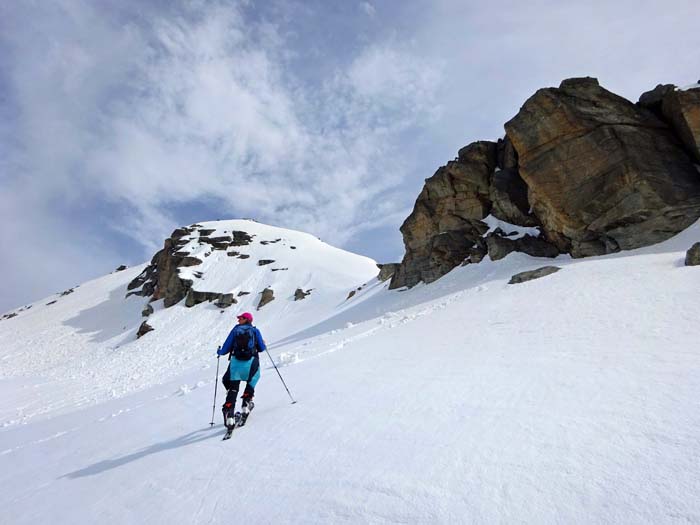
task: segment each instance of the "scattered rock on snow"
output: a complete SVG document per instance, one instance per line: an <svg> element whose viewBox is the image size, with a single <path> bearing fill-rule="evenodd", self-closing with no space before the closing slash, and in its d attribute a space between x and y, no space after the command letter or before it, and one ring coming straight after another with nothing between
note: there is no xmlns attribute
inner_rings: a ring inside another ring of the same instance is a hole
<svg viewBox="0 0 700 525"><path fill-rule="evenodd" d="M258 266L262 266L271 264L275 262L275 260L263 259L262 259L258 261Z"/></svg>
<svg viewBox="0 0 700 525"><path fill-rule="evenodd" d="M508 284L517 284L536 279L558 272L561 268L554 266L545 266L535 270L523 272L513 275Z"/></svg>
<svg viewBox="0 0 700 525"><path fill-rule="evenodd" d="M295 301L302 300L306 298L306 296L310 295L311 291L311 289L304 291L300 288L295 289L294 299Z"/></svg>
<svg viewBox="0 0 700 525"><path fill-rule="evenodd" d="M147 303L144 307L141 313L142 317L147 317L154 313L154 309L150 303Z"/></svg>
<svg viewBox="0 0 700 525"><path fill-rule="evenodd" d="M233 239L230 244L232 246L242 246L249 245L252 241L252 236L247 233L243 231L231 231Z"/></svg>
<svg viewBox="0 0 700 525"><path fill-rule="evenodd" d="M155 329L146 322L148 321L143 321L138 330L136 335L137 339L141 337L147 333L154 330Z"/></svg>
<svg viewBox="0 0 700 525"><path fill-rule="evenodd" d="M700 265L700 242L697 242L686 252L685 263L686 266L693 266Z"/></svg>
<svg viewBox="0 0 700 525"><path fill-rule="evenodd" d="M117 267L114 272L119 272L127 269L128 267L125 265L121 265Z"/></svg>
<svg viewBox="0 0 700 525"><path fill-rule="evenodd" d="M267 304L275 299L273 290L269 288L265 288L261 293L261 297L257 307L258 311Z"/></svg>
<svg viewBox="0 0 700 525"><path fill-rule="evenodd" d="M45 304L48 305L46 306L54 304L58 301L56 300L52 300L54 301L49 301L51 302Z"/></svg>
<svg viewBox="0 0 700 525"><path fill-rule="evenodd" d="M350 299L355 296L356 292L356 290L351 290L353 291L350 291L347 298L346 297L346 301Z"/></svg>

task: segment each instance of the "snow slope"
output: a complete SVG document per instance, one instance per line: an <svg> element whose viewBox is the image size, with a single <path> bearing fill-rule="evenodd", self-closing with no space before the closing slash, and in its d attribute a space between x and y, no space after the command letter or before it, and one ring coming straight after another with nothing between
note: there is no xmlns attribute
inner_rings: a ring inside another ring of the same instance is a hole
<svg viewBox="0 0 700 525"><path fill-rule="evenodd" d="M0 321L0 393L6 402L0 401L0 427L23 423L35 418L121 396L167 380L186 371L206 366L218 344L222 343L235 321L235 314L250 310L269 341L292 334L311 322L316 322L345 308L348 292L377 276L378 268L373 260L331 246L308 234L245 220L201 222L202 228L213 229L212 238L239 229L253 235L253 243L234 249L250 257L242 260L198 243L195 232L189 245L180 249L202 259L202 265L180 269L181 277L193 279L196 290L249 294L237 297L238 303L225 310L206 302L187 309L183 302L164 310L162 300L151 303L156 311L147 320L156 330L137 340L135 334L142 321L141 312L149 299L136 296L125 298L127 284L142 272L144 264L85 283L66 295L57 294L31 305L13 318ZM260 294L267 287L274 289L276 299L257 311ZM304 300L294 301L296 287L311 292ZM261 259L276 261L270 265L257 266ZM202 278L192 278L194 271L201 272Z"/></svg>
<svg viewBox="0 0 700 525"><path fill-rule="evenodd" d="M209 429L216 360L208 356L208 368L181 366L182 375L126 396L0 430L0 507L7 523L33 523L42 519L66 523L284 523L700 523L700 353L696 345L700 307L696 297L700 269L683 266L684 250L700 238L700 224L653 248L578 261L563 257L554 262L563 269L545 278L517 285L506 284L513 273L553 263L512 253L505 260L458 268L437 282L405 291L390 291L374 280L331 315L277 334L270 350L298 402L292 406L266 356L251 423L221 443L222 425ZM3 387L10 395L33 385L31 378L14 377ZM212 330L208 350L220 340Z"/></svg>

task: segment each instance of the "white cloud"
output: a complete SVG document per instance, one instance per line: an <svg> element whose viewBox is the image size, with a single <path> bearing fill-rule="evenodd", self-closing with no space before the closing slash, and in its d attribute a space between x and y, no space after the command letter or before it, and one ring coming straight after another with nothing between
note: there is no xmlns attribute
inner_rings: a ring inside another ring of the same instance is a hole
<svg viewBox="0 0 700 525"><path fill-rule="evenodd" d="M360 3L360 7L368 16L373 17L374 17L376 13L376 9L375 8L370 2L364 1Z"/></svg>
<svg viewBox="0 0 700 525"><path fill-rule="evenodd" d="M46 198L85 198L85 194L127 205L134 213L115 222L114 229L132 234L150 250L173 221L169 206L206 199L223 204L222 217L235 213L306 230L340 243L397 210L378 209L373 200L401 181L403 167L397 157L396 135L433 109L430 92L439 72L399 49L386 44L370 44L323 85L311 86L299 84L288 65L286 43L271 23L250 24L236 8L223 3L194 10L189 7L159 17L125 22L106 15L87 3L66 0L49 11L31 11L36 21L35 32L14 33L16 51L23 53L11 73L20 111L17 127L26 154L19 161L26 174L46 182Z"/></svg>

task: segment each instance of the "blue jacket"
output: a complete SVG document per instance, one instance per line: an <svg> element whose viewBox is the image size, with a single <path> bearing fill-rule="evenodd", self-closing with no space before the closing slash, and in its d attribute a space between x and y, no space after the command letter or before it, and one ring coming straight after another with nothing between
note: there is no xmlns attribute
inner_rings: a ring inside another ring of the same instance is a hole
<svg viewBox="0 0 700 525"><path fill-rule="evenodd" d="M225 355L231 352L235 349L236 337L238 330L244 325L236 325L229 334L222 347L216 352L220 355ZM257 350L260 352L267 350L266 345L259 330L255 327L251 327L254 334Z"/></svg>

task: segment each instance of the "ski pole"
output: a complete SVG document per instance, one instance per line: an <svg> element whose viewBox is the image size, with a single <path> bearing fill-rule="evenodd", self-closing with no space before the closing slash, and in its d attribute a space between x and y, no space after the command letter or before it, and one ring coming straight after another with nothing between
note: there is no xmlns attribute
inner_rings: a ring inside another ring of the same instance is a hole
<svg viewBox="0 0 700 525"><path fill-rule="evenodd" d="M217 354L217 363L215 380L214 385L214 400L212 410L212 419L209 426L213 427L214 423L215 410L216 406L216 397L219 377L219 367L220 355ZM221 347L219 346L217 352Z"/></svg>
<svg viewBox="0 0 700 525"><path fill-rule="evenodd" d="M276 371L289 396L292 401L292 404L295 404L296 402L292 396L285 382L282 377L280 372L271 356L269 354L269 350L268 352L268 356L270 359Z"/></svg>

